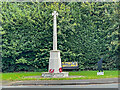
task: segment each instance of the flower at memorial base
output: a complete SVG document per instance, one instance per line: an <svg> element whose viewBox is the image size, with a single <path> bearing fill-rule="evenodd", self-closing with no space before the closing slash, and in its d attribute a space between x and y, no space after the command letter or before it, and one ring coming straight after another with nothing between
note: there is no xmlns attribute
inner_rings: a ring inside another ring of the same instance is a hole
<svg viewBox="0 0 120 90"><path fill-rule="evenodd" d="M53 73L54 71L54 69L50 69L49 72L49 73Z"/></svg>
<svg viewBox="0 0 120 90"><path fill-rule="evenodd" d="M61 73L62 72L62 68L59 68L59 72Z"/></svg>

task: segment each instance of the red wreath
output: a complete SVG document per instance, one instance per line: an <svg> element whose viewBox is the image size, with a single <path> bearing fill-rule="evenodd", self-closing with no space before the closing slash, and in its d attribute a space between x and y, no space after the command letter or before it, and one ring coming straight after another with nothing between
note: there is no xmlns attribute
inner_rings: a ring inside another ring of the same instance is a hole
<svg viewBox="0 0 120 90"><path fill-rule="evenodd" d="M54 69L50 69L49 72L52 73L54 72Z"/></svg>
<svg viewBox="0 0 120 90"><path fill-rule="evenodd" d="M59 72L61 73L62 72L62 68L59 68Z"/></svg>

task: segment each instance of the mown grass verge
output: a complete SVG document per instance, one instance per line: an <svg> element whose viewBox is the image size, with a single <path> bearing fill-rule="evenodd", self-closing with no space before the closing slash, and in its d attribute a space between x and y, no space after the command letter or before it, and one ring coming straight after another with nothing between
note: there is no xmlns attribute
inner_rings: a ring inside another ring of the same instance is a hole
<svg viewBox="0 0 120 90"><path fill-rule="evenodd" d="M38 78L25 78L23 77L32 76L41 76L42 74L42 72L22 72L8 73L4 73L0 74L1 76L2 74L2 80L8 80L12 81L16 80L14 81L19 80L74 80L89 79L95 79L110 78L118 78L118 71L104 71L104 75L100 75L100 76L97 75L97 71L80 71L76 72L69 72L69 76L84 76L82 77L67 78L42 78L44 77Z"/></svg>

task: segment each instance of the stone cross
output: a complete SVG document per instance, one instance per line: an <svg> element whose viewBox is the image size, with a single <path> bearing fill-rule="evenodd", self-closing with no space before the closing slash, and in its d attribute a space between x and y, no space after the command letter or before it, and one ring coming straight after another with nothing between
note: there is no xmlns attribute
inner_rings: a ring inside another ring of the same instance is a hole
<svg viewBox="0 0 120 90"><path fill-rule="evenodd" d="M60 50L57 50L57 21L56 16L58 16L58 14L55 10L52 14L54 16L53 19L53 50L50 51L50 55L49 62L48 72L43 72L42 75L44 77L67 77L68 76L68 72L62 72L61 61L60 54Z"/></svg>
<svg viewBox="0 0 120 90"><path fill-rule="evenodd" d="M56 16L58 16L57 10L56 12L55 10L52 14L53 17L54 15L53 20L54 23L53 24L53 50L57 50L57 21Z"/></svg>

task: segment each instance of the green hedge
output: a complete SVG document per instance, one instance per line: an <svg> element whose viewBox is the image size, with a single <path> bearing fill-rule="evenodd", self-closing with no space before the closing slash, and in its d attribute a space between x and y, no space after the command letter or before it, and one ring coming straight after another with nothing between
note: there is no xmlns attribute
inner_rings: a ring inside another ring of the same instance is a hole
<svg viewBox="0 0 120 90"><path fill-rule="evenodd" d="M62 62L71 61L78 61L79 65L79 70L95 70L97 69L97 65L98 59L99 61L102 56L104 59L103 64L103 68L106 70L113 70L117 69L118 65L117 66L116 62L118 59L118 44L119 46L118 39L118 29L119 24L118 13L119 3L105 2L94 2L90 3L86 2L87 3L75 2L64 3L38 2L40 3L34 2L13 2L15 3L9 2L3 2L2 5L2 30L1 28L2 36L2 42L3 40L2 49L2 57L3 69L2 67L3 72L24 71L40 71L45 70L46 72L48 68L49 56L49 51L52 50L52 43L53 21L53 16L51 15L54 10L56 10L59 14L57 18L58 38L58 48L61 52L61 58Z"/></svg>

